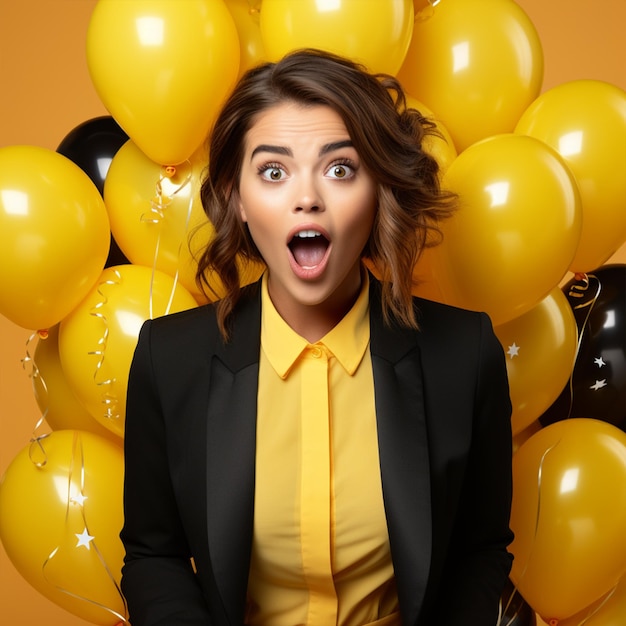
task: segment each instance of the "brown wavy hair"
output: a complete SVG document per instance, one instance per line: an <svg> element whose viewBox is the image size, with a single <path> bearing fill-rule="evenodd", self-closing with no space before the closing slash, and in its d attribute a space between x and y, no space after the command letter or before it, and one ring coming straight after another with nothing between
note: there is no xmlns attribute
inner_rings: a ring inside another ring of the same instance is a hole
<svg viewBox="0 0 626 626"><path fill-rule="evenodd" d="M215 296L209 276L216 274L222 282L225 294L217 304L218 323L223 336L228 338L228 319L240 295L240 260L264 262L241 217L238 207L238 189L246 135L261 113L285 101L307 106L327 105L340 115L365 168L377 183L377 209L372 232L362 255L374 266L382 281L382 298L385 321L417 328L412 298L413 268L424 248L437 242L440 236L438 222L451 214L456 202L455 195L440 188L437 161L422 149L422 141L426 134L438 134L435 124L407 106L404 92L398 80L390 75L368 73L364 67L350 60L323 51L308 49L290 53L277 63L265 63L245 73L222 108L209 137L209 164L201 186L200 197L205 212L215 229L215 234L198 260L197 283L208 297Z"/></svg>

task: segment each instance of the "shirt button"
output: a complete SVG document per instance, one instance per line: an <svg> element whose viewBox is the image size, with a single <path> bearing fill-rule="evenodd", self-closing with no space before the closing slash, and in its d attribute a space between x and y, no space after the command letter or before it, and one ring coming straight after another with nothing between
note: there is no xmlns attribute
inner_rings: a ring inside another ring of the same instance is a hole
<svg viewBox="0 0 626 626"><path fill-rule="evenodd" d="M316 359L321 357L322 355L322 349L320 348L321 347L315 346L311 349L311 355Z"/></svg>

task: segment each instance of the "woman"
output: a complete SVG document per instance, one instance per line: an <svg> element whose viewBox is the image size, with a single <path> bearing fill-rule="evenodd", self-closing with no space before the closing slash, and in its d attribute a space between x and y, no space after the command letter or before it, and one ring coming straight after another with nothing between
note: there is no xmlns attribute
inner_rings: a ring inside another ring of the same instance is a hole
<svg viewBox="0 0 626 626"><path fill-rule="evenodd" d="M373 76L348 60L311 50L293 53L276 64L267 64L246 73L221 111L210 140L210 164L200 197L217 233L199 262L199 280L208 287L218 275L227 295L216 304L146 322L142 328L129 379L126 430L125 525L121 535L127 551L122 582L133 625L269 625L486 626L496 623L499 598L509 571L511 472L510 406L503 353L486 316L411 297L411 269L438 222L451 212L455 198L439 189L436 162L421 149L421 138L433 128L416 111L407 109L401 87L393 77ZM261 281L240 290L237 256L267 265ZM363 269L366 258L382 277L380 282Z"/></svg>

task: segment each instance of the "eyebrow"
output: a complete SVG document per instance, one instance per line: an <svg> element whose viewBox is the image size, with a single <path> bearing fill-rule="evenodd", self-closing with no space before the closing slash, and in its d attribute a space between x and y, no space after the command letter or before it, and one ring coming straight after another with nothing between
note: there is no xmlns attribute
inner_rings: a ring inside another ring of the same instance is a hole
<svg viewBox="0 0 626 626"><path fill-rule="evenodd" d="M293 156L291 149L282 146L278 146L265 144L261 144L252 151L250 159L251 159L258 153L263 152L267 152L287 156Z"/></svg>
<svg viewBox="0 0 626 626"><path fill-rule="evenodd" d="M261 144L252 151L250 159L251 159L257 154L261 152L265 152L287 156L293 157L293 153L291 149L287 147L267 144ZM333 142L323 145L320 150L318 156L320 157L339 149L346 147L353 147L353 143L350 139L340 140L342 141Z"/></svg>

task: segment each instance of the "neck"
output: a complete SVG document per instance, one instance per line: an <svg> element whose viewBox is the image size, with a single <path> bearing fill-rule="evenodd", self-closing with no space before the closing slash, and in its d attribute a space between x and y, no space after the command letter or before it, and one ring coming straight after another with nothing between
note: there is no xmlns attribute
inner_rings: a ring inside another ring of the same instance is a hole
<svg viewBox="0 0 626 626"><path fill-rule="evenodd" d="M268 292L277 311L287 324L297 333L310 343L314 343L320 340L338 324L349 311L357 300L361 289L362 277L360 273L349 279L329 297L320 303L310 305L291 299L275 298L271 286L271 277L268 286Z"/></svg>

